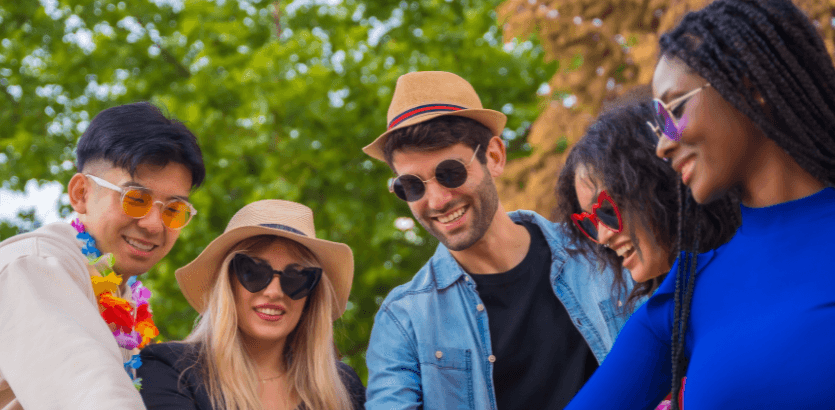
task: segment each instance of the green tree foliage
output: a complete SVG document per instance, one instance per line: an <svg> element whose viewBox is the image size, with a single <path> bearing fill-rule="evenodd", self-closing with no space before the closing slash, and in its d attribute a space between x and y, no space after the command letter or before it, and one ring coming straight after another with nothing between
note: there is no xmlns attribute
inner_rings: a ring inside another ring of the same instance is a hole
<svg viewBox="0 0 835 410"><path fill-rule="evenodd" d="M437 242L418 226L400 231L393 222L399 217L411 216L408 207L386 191L386 181L392 174L387 166L364 155L360 149L384 131L387 108L397 76L416 70L454 71L472 82L484 105L510 114L504 136L518 155L525 153L525 131L538 114L536 90L552 76L556 63L545 64L540 46L524 39L503 44L494 9L500 2L426 0L402 1L311 0L277 4L254 0L196 1L158 0L109 3L97 0L6 1L0 7L0 94L0 179L5 190L21 191L27 180L68 182L74 171L74 143L97 112L114 105L148 99L185 123L197 134L206 160L207 182L191 196L199 213L167 257L146 276L154 295L151 301L164 341L184 338L197 318L178 290L173 271L189 262L224 229L233 213L249 202L272 197L301 202L313 208L318 237L348 243L355 252L356 270L349 308L336 325L338 346L348 362L365 378L364 354L376 310L390 289L408 280L431 255ZM20 223L9 221L0 226L1 239L8 237Z"/></svg>

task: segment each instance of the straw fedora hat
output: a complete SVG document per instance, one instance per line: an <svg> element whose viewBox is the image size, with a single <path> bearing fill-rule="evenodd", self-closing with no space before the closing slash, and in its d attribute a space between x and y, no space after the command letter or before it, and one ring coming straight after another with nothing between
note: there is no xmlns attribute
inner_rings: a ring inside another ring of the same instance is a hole
<svg viewBox="0 0 835 410"><path fill-rule="evenodd" d="M376 159L384 161L383 148L388 135L395 130L413 125L441 116L460 116L475 120L486 126L496 136L500 135L508 118L503 113L483 108L482 104L473 87L464 79L453 73L436 71L406 73L398 78L387 116L387 131L363 149L366 154Z"/></svg>
<svg viewBox="0 0 835 410"><path fill-rule="evenodd" d="M206 298L220 271L220 266L234 246L243 240L258 235L273 235L288 238L305 246L321 261L323 272L332 283L336 296L336 303L333 314L334 321L341 316L345 309L352 284L354 265L352 251L348 245L316 238L312 212L310 208L298 203L281 200L262 200L246 205L232 217L223 234L211 242L195 260L175 272L176 279L184 296L192 307L202 314L206 307Z"/></svg>

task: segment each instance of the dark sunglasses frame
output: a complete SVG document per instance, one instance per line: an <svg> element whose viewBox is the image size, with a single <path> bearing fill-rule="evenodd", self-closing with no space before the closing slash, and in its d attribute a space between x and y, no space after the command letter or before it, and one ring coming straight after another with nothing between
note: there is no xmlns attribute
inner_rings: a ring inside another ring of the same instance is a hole
<svg viewBox="0 0 835 410"><path fill-rule="evenodd" d="M596 228L601 224L613 232L618 233L623 230L622 218L619 209L613 200L605 190L602 190L598 196L597 203L592 206L592 213L585 212L572 214L571 218L577 228L591 240L596 243L600 244L601 243L582 227L581 223L584 219L588 219ZM597 211L602 207L605 201L608 201L612 206L618 221L618 227L616 228L610 226L604 222L603 223L597 215Z"/></svg>
<svg viewBox="0 0 835 410"><path fill-rule="evenodd" d="M709 82L671 101L667 104L657 98L652 100L654 119L656 126L654 129L659 138L662 134L672 141L678 141L681 137L682 129L679 129L678 122L671 112L681 105L685 104L689 99L693 97L704 89L711 86Z"/></svg>
<svg viewBox="0 0 835 410"><path fill-rule="evenodd" d="M474 151L472 158L466 164L462 161L458 159L449 159L442 161L436 165L433 177L427 180L422 180L417 176L410 174L406 174L400 175L390 181L389 186L389 192L394 193L398 198L407 202L413 202L419 200L425 195L426 189L426 183L435 179L440 185L451 189L460 187L465 183L468 177L468 168L475 158L480 147L480 143ZM463 166L463 178L459 181L450 181L438 172L440 168L442 170L447 169L441 167L446 164L452 166ZM412 181L408 186L419 187L410 192L405 188L404 181Z"/></svg>
<svg viewBox="0 0 835 410"><path fill-rule="evenodd" d="M268 263L257 260L243 253L238 253L231 259L229 268L234 273L242 286L251 293L257 293L267 288L272 281L275 275L279 275L280 285L283 293L294 300L298 300L309 295L319 283L322 273L322 269L317 267L300 267L296 264L290 264L281 271L274 270ZM247 279L245 271L256 277ZM292 281L291 276L305 280Z"/></svg>

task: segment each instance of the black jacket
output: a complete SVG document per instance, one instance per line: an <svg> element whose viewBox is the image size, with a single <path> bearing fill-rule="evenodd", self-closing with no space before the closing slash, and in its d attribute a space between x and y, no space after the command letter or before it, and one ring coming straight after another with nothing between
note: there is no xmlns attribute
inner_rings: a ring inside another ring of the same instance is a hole
<svg viewBox="0 0 835 410"><path fill-rule="evenodd" d="M140 352L142 364L137 371L138 377L142 378L142 387L140 392L146 407L150 410L216 410L211 405L211 401L200 374L196 361L198 350L197 346L180 342L171 342L149 345ZM343 383L351 396L354 410L363 409L365 401L365 388L355 371L349 366L341 362L336 363Z"/></svg>

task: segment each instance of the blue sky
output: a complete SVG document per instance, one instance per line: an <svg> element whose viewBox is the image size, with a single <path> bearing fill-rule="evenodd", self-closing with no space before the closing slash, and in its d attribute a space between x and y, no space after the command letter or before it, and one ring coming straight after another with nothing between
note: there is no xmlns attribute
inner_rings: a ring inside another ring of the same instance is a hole
<svg viewBox="0 0 835 410"><path fill-rule="evenodd" d="M20 210L35 209L36 217L41 223L45 224L61 220L58 211L58 202L64 194L65 187L61 184L56 182L49 182L39 186L35 180L29 180L25 186L25 193L14 192L0 188L0 220L13 220Z"/></svg>

